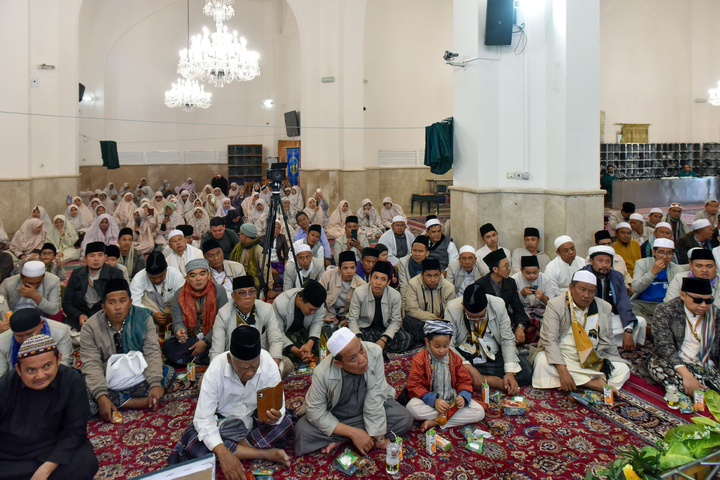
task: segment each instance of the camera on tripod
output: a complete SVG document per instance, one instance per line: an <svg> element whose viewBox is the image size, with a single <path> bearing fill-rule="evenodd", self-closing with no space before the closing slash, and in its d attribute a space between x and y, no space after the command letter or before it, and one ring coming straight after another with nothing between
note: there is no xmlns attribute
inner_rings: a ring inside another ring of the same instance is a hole
<svg viewBox="0 0 720 480"><path fill-rule="evenodd" d="M283 163L272 163L267 171L267 177L269 181L268 185L273 193L279 193L282 187L282 183L286 178L286 168L287 164Z"/></svg>

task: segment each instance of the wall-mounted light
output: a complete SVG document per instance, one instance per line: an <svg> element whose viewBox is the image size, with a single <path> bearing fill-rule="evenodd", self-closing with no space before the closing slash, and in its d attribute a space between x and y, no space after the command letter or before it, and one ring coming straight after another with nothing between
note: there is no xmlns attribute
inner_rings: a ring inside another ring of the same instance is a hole
<svg viewBox="0 0 720 480"><path fill-rule="evenodd" d="M708 90L709 95L709 99L708 100L711 105L716 106L720 106L720 83L719 81L716 88L712 88Z"/></svg>
<svg viewBox="0 0 720 480"><path fill-rule="evenodd" d="M83 96L82 103L91 104L93 103L95 99L94 98L92 95L86 94L84 95Z"/></svg>
<svg viewBox="0 0 720 480"><path fill-rule="evenodd" d="M270 99L264 99L262 103L262 107L265 109L270 109L274 107L274 100Z"/></svg>

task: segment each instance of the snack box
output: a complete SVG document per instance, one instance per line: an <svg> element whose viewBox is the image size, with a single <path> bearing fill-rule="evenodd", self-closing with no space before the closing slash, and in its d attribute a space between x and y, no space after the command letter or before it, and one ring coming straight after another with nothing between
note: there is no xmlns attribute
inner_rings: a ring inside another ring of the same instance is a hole
<svg viewBox="0 0 720 480"><path fill-rule="evenodd" d="M501 403L505 415L522 415L526 413L527 409L527 403L524 397L520 396L510 397L512 398L503 399Z"/></svg>
<svg viewBox="0 0 720 480"><path fill-rule="evenodd" d="M450 441L439 435L436 435L436 444L438 449L446 452L451 450L452 448L452 444Z"/></svg>
<svg viewBox="0 0 720 480"><path fill-rule="evenodd" d="M437 447L436 438L437 435L435 429L431 429L426 432L426 452L431 455L434 455Z"/></svg>

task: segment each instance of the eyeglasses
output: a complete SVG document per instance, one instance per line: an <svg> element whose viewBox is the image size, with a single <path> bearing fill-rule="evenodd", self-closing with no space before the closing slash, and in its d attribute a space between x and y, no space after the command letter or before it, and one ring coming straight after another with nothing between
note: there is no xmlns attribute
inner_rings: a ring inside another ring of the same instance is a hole
<svg viewBox="0 0 720 480"><path fill-rule="evenodd" d="M257 290L255 289L251 289L249 290L235 291L234 293L239 297L241 298L252 297L256 296L257 292Z"/></svg>
<svg viewBox="0 0 720 480"><path fill-rule="evenodd" d="M237 369L238 370L242 372L250 371L254 371L258 369L260 364L259 365L259 362L248 366L238 366Z"/></svg>
<svg viewBox="0 0 720 480"><path fill-rule="evenodd" d="M714 297L708 298L703 298L697 297L687 294L693 301L696 304L702 304L703 302L707 304L708 305L712 305L714 301Z"/></svg>
<svg viewBox="0 0 720 480"><path fill-rule="evenodd" d="M665 257L669 257L674 256L675 251L663 252L658 250L656 253L657 256Z"/></svg>

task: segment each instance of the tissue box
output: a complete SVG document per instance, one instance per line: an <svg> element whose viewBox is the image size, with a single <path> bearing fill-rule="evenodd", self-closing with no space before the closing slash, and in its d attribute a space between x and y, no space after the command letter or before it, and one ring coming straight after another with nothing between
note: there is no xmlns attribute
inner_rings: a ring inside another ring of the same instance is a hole
<svg viewBox="0 0 720 480"><path fill-rule="evenodd" d="M522 415L526 413L527 409L527 403L524 397L519 396L515 396L507 399L503 399L501 404L505 415Z"/></svg>

